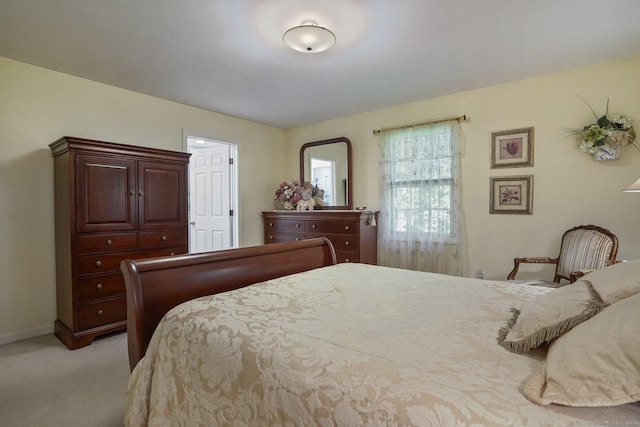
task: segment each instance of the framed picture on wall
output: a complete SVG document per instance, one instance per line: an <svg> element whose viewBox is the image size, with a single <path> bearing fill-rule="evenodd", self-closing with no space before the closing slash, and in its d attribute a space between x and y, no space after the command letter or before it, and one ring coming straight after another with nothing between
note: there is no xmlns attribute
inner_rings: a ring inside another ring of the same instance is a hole
<svg viewBox="0 0 640 427"><path fill-rule="evenodd" d="M533 175L526 176L490 177L490 214L532 214L533 196Z"/></svg>
<svg viewBox="0 0 640 427"><path fill-rule="evenodd" d="M515 129L491 133L491 168L525 167L529 166L533 166L533 126L527 128Z"/></svg>

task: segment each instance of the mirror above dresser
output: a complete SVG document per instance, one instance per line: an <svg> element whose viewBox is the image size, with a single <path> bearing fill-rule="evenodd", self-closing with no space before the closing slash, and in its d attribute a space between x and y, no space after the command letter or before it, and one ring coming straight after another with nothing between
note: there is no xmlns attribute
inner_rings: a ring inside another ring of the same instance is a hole
<svg viewBox="0 0 640 427"><path fill-rule="evenodd" d="M352 193L352 152L350 140L344 136L335 138L305 143L300 150L300 182L307 181L323 190L324 196L323 204L317 204L314 208L319 209L347 210L352 209L353 204Z"/></svg>

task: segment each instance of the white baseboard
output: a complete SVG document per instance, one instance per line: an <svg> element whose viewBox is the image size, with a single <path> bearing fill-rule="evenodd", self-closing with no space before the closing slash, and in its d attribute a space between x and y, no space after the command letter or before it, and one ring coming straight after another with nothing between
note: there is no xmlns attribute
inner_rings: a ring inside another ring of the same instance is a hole
<svg viewBox="0 0 640 427"><path fill-rule="evenodd" d="M0 345L6 344L38 336L49 334L54 332L54 324L49 324L23 331L1 335L0 336Z"/></svg>

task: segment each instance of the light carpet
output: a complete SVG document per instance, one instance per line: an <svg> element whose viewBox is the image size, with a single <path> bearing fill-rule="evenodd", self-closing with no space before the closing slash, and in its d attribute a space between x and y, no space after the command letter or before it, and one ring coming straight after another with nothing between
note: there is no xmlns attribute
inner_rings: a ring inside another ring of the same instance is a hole
<svg viewBox="0 0 640 427"><path fill-rule="evenodd" d="M96 338L90 346L71 351L52 334L42 336L0 346L0 426L6 427L37 426L56 427L123 427L125 397L129 374L126 333L122 332Z"/></svg>

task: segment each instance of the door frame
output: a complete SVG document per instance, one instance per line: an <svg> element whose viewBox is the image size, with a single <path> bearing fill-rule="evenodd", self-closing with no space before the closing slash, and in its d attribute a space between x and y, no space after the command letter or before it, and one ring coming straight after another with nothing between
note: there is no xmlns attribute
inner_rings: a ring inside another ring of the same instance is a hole
<svg viewBox="0 0 640 427"><path fill-rule="evenodd" d="M234 143L222 141L212 136L208 136L202 132L183 130L183 151L191 153L190 148L189 139L198 139L206 141L209 145L225 145L229 146L229 152L230 158L234 160L230 165L230 182L229 180L230 207L233 212L231 219L231 226L230 247L235 248L239 247L240 237L239 222L240 212L239 214L238 193L238 146ZM189 198L188 207L188 217L190 221L192 206ZM191 169L193 163L189 162L189 168ZM188 245L190 251L191 245L191 241ZM190 190L191 183L189 183L188 188Z"/></svg>

